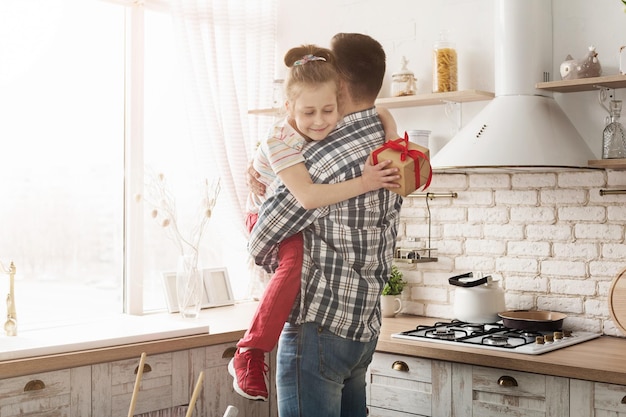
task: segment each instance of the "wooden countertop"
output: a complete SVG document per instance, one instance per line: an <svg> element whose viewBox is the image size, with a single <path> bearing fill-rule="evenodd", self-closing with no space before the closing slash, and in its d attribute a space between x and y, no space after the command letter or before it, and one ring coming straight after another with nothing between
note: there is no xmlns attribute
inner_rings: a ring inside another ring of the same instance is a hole
<svg viewBox="0 0 626 417"><path fill-rule="evenodd" d="M391 334L411 329L419 324L431 325L440 319L414 316L401 316L391 319L384 319L381 336L376 351L447 361L586 380L626 385L626 339L604 336L597 339L539 355L518 354L459 346L425 342L416 342L391 338ZM242 337L258 303L244 303L231 306L203 310L201 318L209 324L211 333L198 335L171 338L146 342L11 360L0 361L0 378L6 378L138 357L145 351L148 355L234 342Z"/></svg>
<svg viewBox="0 0 626 417"><path fill-rule="evenodd" d="M382 330L377 347L377 351L454 362L498 368L615 384L626 385L626 339L622 338L606 336L539 355L530 355L496 351L469 347L427 342L416 342L400 339L392 339L391 334L408 330L420 325L431 325L439 319L413 316L400 316L384 320Z"/></svg>

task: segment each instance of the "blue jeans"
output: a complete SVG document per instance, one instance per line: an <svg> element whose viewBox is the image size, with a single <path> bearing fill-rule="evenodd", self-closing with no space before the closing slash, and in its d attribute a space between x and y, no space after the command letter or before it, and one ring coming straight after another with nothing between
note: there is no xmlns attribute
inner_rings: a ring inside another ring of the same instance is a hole
<svg viewBox="0 0 626 417"><path fill-rule="evenodd" d="M366 370L372 359L377 340L361 343L339 337L313 323L307 323L299 326L286 323L279 340L277 358L277 375L276 379L279 417L366 417Z"/></svg>

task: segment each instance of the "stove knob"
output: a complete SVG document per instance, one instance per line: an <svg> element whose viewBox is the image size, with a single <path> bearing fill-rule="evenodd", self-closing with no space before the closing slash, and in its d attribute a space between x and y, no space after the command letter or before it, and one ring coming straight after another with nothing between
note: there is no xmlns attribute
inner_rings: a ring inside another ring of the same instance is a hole
<svg viewBox="0 0 626 417"><path fill-rule="evenodd" d="M544 338L546 343L550 343L554 341L554 336L552 335L545 335Z"/></svg>
<svg viewBox="0 0 626 417"><path fill-rule="evenodd" d="M543 336L537 336L536 339L536 344L541 345L542 345L546 342L545 341Z"/></svg>
<svg viewBox="0 0 626 417"><path fill-rule="evenodd" d="M572 332L569 330L564 330L563 332L563 336L566 337L570 337L572 336Z"/></svg>
<svg viewBox="0 0 626 417"><path fill-rule="evenodd" d="M556 340L560 340L562 339L564 335L563 332L559 331L555 331L554 334L554 339Z"/></svg>

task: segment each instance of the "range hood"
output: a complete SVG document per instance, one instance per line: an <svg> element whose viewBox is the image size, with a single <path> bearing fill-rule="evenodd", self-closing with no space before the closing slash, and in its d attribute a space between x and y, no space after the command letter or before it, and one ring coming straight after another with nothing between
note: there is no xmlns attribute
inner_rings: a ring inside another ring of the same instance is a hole
<svg viewBox="0 0 626 417"><path fill-rule="evenodd" d="M535 167L558 168L588 168L588 160L595 158L591 150L549 92L534 88L537 82L548 81L552 63L552 0L496 0L495 19L495 97L432 158L431 163L435 171L454 171L460 169L495 170L499 169L522 170Z"/></svg>

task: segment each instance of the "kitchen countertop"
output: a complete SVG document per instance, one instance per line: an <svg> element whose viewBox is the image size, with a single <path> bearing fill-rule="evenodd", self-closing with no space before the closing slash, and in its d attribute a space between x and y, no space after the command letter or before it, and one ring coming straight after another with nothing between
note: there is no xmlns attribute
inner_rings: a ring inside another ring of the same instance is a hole
<svg viewBox="0 0 626 417"><path fill-rule="evenodd" d="M391 334L413 329L418 325L431 325L441 319L403 315L393 318L384 319L380 338L377 347L377 351L475 365L498 368L615 384L626 385L626 339L622 338L606 336L538 355L531 355L490 350L469 347L428 342L422 342L391 338Z"/></svg>
<svg viewBox="0 0 626 417"><path fill-rule="evenodd" d="M538 355L526 355L453 345L425 342L417 342L391 338L391 334L408 330L420 325L431 325L442 319L404 315L393 318L385 318L376 351L461 363L616 384L626 385L626 339L606 336L558 350ZM6 378L138 357L144 352L149 355L226 343L234 343L242 337L257 306L257 302L252 302L203 310L200 317L192 326L207 325L210 332L177 337L163 337L153 340L28 357L0 360L0 378Z"/></svg>

